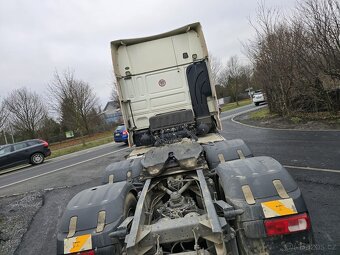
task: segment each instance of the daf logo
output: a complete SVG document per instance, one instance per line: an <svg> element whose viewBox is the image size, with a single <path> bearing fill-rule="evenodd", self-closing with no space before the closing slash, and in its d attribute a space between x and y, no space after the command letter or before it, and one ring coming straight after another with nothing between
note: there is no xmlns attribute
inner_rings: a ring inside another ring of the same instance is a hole
<svg viewBox="0 0 340 255"><path fill-rule="evenodd" d="M158 83L160 87L164 87L166 85L166 81L163 79L161 79L161 81L160 79Z"/></svg>

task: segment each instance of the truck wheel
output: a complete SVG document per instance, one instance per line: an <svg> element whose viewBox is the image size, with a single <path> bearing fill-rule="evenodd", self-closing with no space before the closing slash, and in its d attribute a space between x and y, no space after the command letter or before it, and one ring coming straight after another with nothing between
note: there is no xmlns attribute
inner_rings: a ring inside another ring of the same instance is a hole
<svg viewBox="0 0 340 255"><path fill-rule="evenodd" d="M254 102L255 106L259 106L259 103L255 103Z"/></svg>
<svg viewBox="0 0 340 255"><path fill-rule="evenodd" d="M124 218L126 218L130 216L133 216L134 214L137 203L137 201L135 197L132 193L128 193L125 199L124 208Z"/></svg>
<svg viewBox="0 0 340 255"><path fill-rule="evenodd" d="M133 216L134 214L137 203L137 201L135 197L132 193L128 193L125 199L124 205L123 216L124 214L124 219L130 216ZM113 254L125 254L124 251L125 251L124 242L121 240L116 239L117 243L113 245ZM112 254L111 252L110 254Z"/></svg>
<svg viewBox="0 0 340 255"><path fill-rule="evenodd" d="M38 152L33 154L32 154L30 158L30 163L34 165L36 165L40 164L44 162L44 155L42 153Z"/></svg>

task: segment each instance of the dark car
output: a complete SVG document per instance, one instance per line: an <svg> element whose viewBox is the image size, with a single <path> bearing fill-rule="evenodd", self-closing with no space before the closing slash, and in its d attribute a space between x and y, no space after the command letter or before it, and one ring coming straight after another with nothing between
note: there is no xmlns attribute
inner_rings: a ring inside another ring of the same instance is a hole
<svg viewBox="0 0 340 255"><path fill-rule="evenodd" d="M39 139L34 139L12 144L2 146L0 149L0 169L2 169L22 164L29 163L33 165L37 165L43 163L45 158L51 155L51 150L47 147L49 146L47 142Z"/></svg>
<svg viewBox="0 0 340 255"><path fill-rule="evenodd" d="M124 143L128 144L128 132L124 124L120 125L119 125L114 132L114 141L117 142L126 142Z"/></svg>

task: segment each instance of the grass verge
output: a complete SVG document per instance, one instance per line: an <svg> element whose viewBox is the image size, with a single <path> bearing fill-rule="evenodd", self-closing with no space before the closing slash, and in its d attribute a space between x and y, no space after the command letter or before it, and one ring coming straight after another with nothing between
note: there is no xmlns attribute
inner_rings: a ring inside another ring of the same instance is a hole
<svg viewBox="0 0 340 255"><path fill-rule="evenodd" d="M278 114L274 114L270 113L268 108L262 108L262 109L255 111L254 111L249 114L249 118L255 120L262 120L267 118L276 117L277 115Z"/></svg>
<svg viewBox="0 0 340 255"><path fill-rule="evenodd" d="M239 100L239 104L238 106L236 102L226 104L221 107L222 112L234 109L240 107L247 105L252 103L251 99L245 99L240 101Z"/></svg>
<svg viewBox="0 0 340 255"><path fill-rule="evenodd" d="M293 113L289 116L281 117L277 114L273 113L270 113L269 109L267 107L256 111L252 112L249 114L249 118L255 120L260 120L276 118L281 118L291 122L294 124L303 123L309 121L325 121L331 123L340 123L340 112L337 114L330 113L328 112L306 113Z"/></svg>
<svg viewBox="0 0 340 255"><path fill-rule="evenodd" d="M292 129L311 130L340 130L340 112L336 113L323 112L313 113L302 113L296 112L291 114L287 116L280 116L277 114L270 113L267 107L252 112L241 115L234 119L245 124L256 126L274 128Z"/></svg>
<svg viewBox="0 0 340 255"><path fill-rule="evenodd" d="M82 140L86 141L84 142L86 143L99 140L100 139L106 138L113 135L113 131L106 131L104 132L99 133L83 136L85 137L80 137L69 139L59 142L54 143L50 143L50 146L49 146L51 150L57 150L70 147L73 146L82 144Z"/></svg>
<svg viewBox="0 0 340 255"><path fill-rule="evenodd" d="M51 154L50 158L54 158L69 154L75 152L87 149L94 147L112 142L113 142L113 137L111 136L109 137L103 138L93 141L87 142L85 145L79 144L72 146L56 150L51 150L52 152L52 156Z"/></svg>

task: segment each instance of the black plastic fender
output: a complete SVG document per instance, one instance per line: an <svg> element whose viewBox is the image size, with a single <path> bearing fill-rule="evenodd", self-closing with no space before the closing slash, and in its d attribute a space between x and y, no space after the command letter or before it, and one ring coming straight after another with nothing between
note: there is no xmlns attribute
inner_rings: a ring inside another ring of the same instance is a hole
<svg viewBox="0 0 340 255"><path fill-rule="evenodd" d="M235 139L233 140L226 140L218 142L213 143L205 144L202 145L204 149L206 155L206 159L210 169L217 167L217 165L221 163L219 156L221 154L222 154L225 161L228 161L240 159L240 154L242 157L242 155L246 158L253 157L253 153L252 152L248 147L243 140L239 139Z"/></svg>
<svg viewBox="0 0 340 255"><path fill-rule="evenodd" d="M118 240L114 240L107 235L114 231L124 219L124 205L126 196L129 192L136 193L133 186L130 182L123 181L115 183L99 186L84 190L73 197L69 202L60 221L60 227L57 236L57 254L64 254L64 240L67 236L69 232L70 220L73 217L77 216L75 232L74 236L88 234L92 234L92 247L97 250L97 254L106 254L105 250L109 250L110 254L120 245ZM98 217L98 213L105 210L105 226L103 230L97 233Z"/></svg>
<svg viewBox="0 0 340 255"><path fill-rule="evenodd" d="M237 218L236 226L239 230L237 233L239 245L241 248L241 254L285 254L284 247L285 243L298 244L308 244L312 242L312 231L307 231L299 232L295 234L271 237L267 237L264 225L265 216L262 208L261 203L268 201L284 199L279 194L273 183L274 180L280 180L287 194L294 202L297 213L303 213L308 211L299 188L291 176L281 164L274 159L269 157L254 157L252 158L236 160L219 164L215 169L219 178L219 182L223 191L226 201L235 207L235 209L243 209L244 213ZM249 186L255 203L248 203L245 197L244 191L242 189L243 186Z"/></svg>
<svg viewBox="0 0 340 255"><path fill-rule="evenodd" d="M107 166L104 172L104 174L102 178L102 183L105 184L109 183L110 179L110 175L113 183L124 181L140 182L138 178L143 168L143 167L141 163L141 158L134 158L136 159L131 159L125 160L118 162L113 163Z"/></svg>

